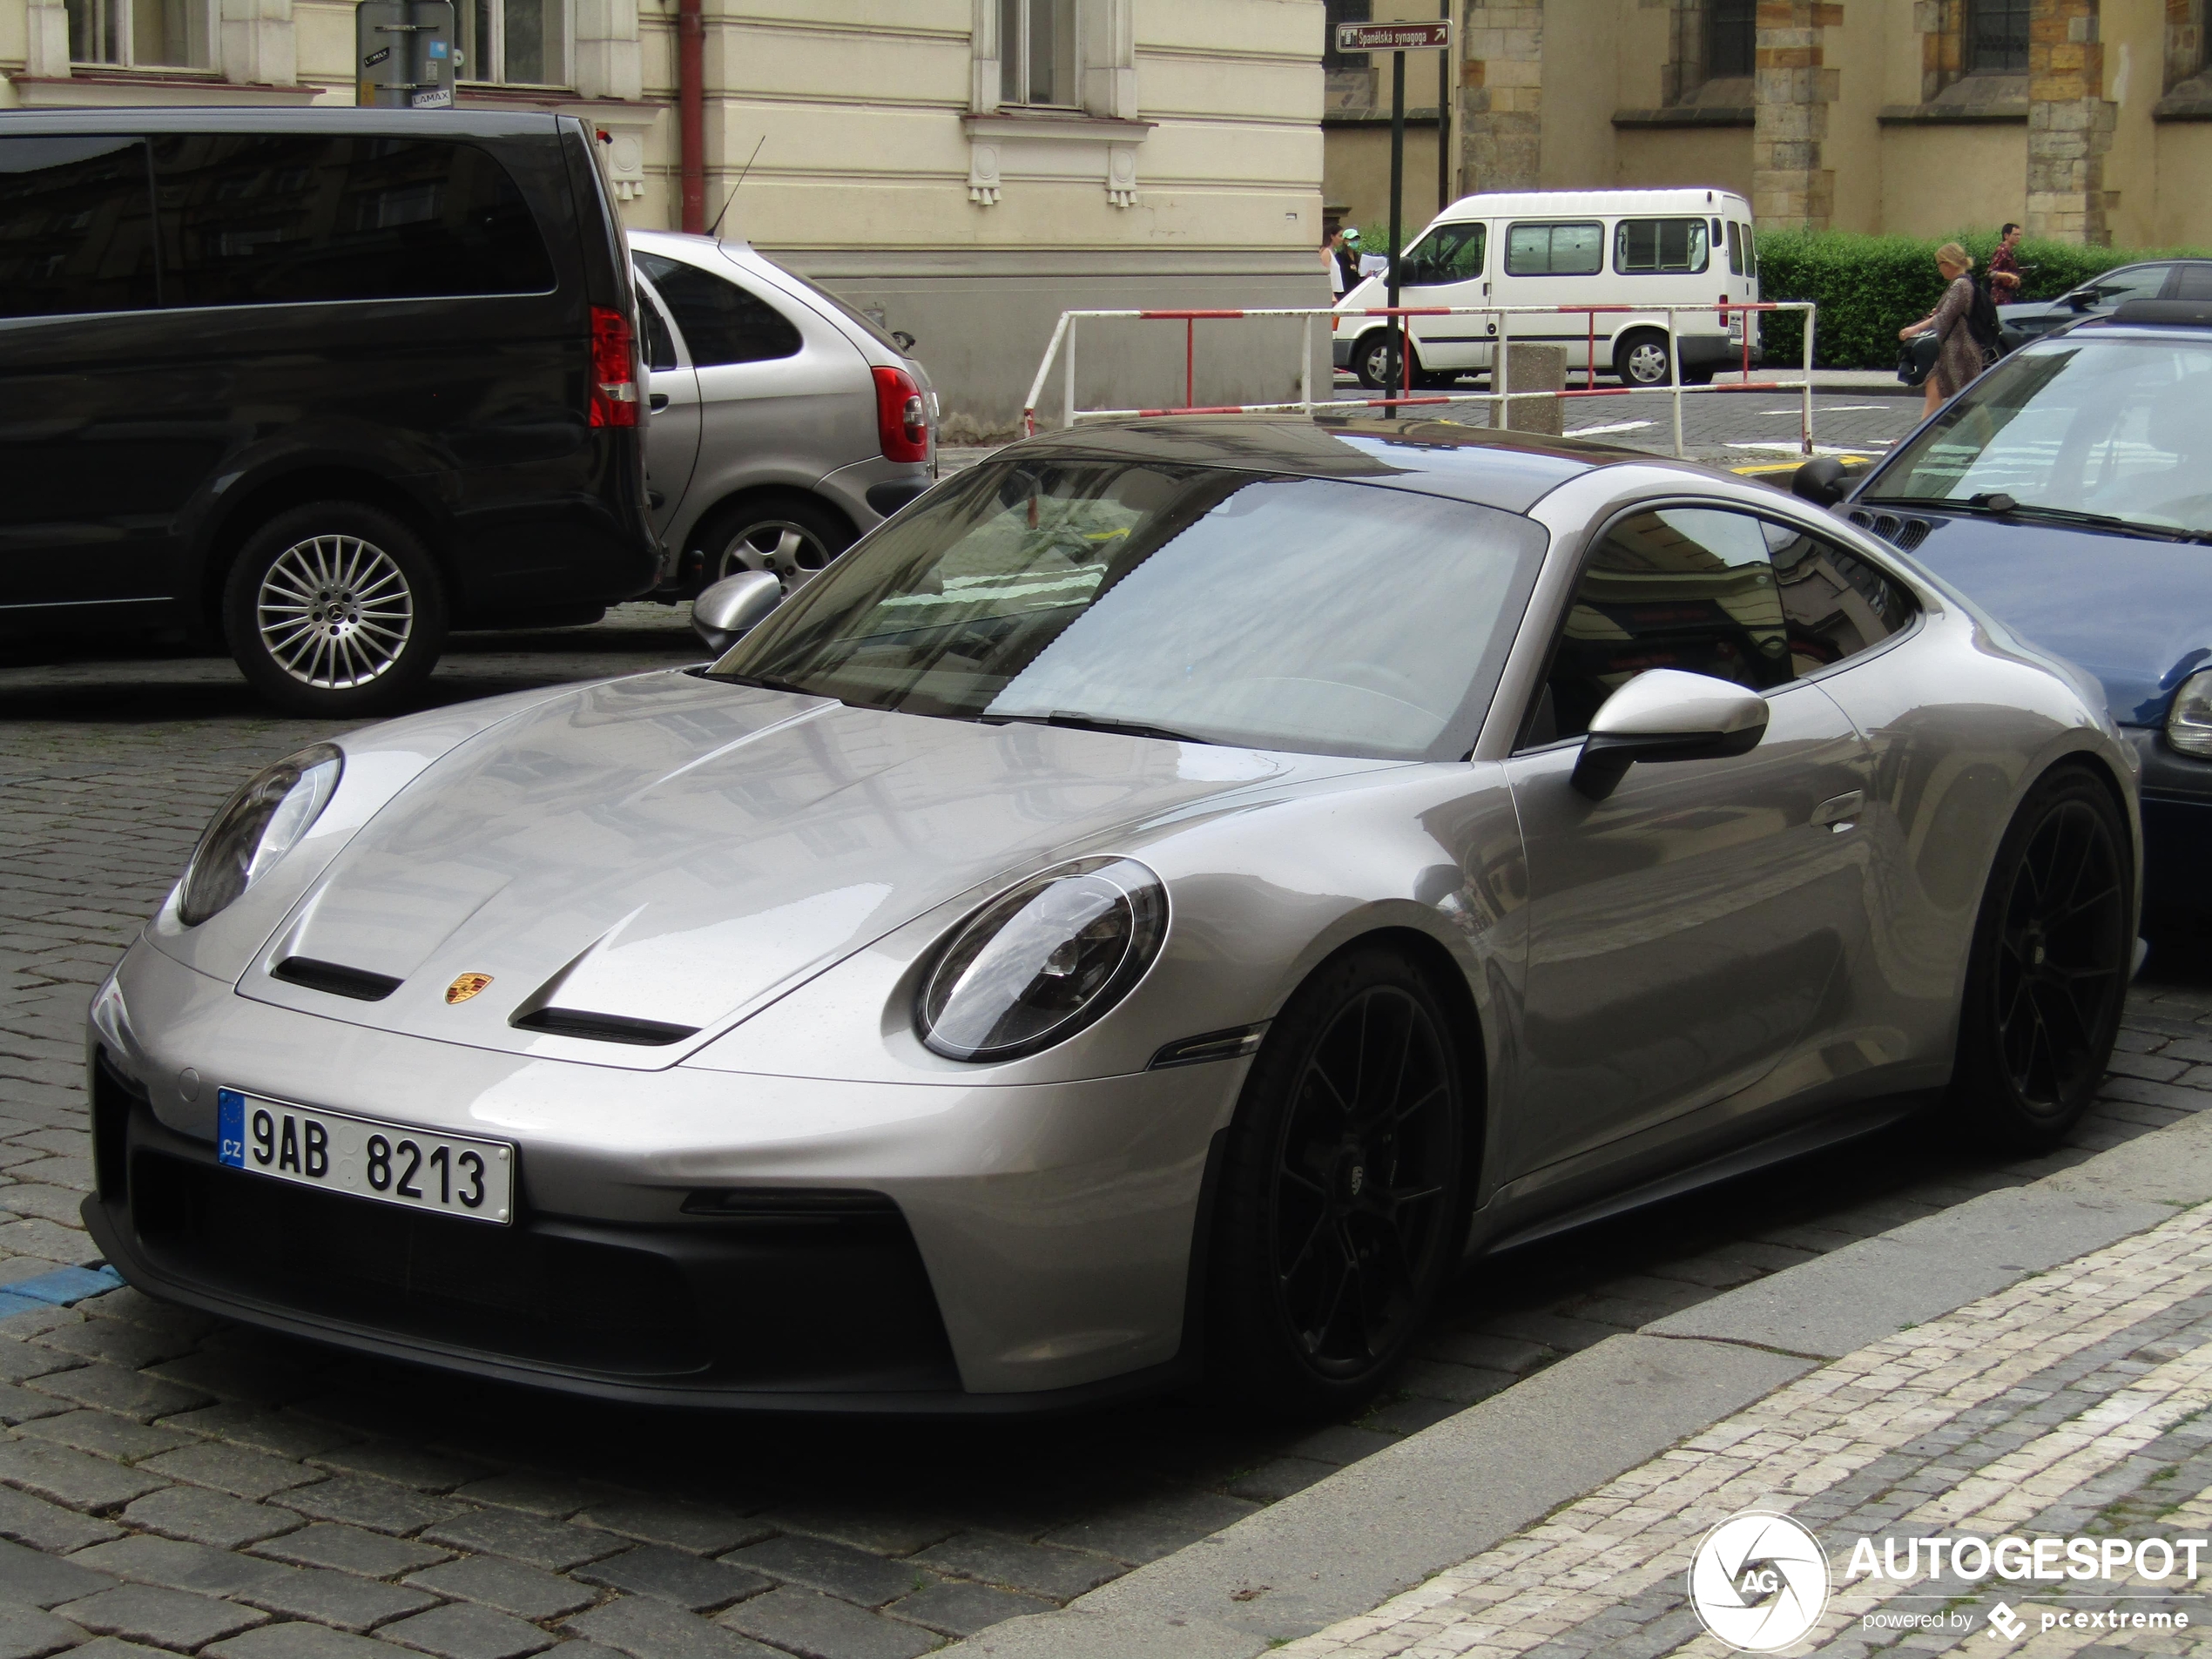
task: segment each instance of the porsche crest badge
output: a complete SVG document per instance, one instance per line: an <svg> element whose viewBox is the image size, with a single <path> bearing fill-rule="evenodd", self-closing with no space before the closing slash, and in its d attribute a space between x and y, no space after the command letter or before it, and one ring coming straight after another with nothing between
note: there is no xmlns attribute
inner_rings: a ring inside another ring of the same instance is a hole
<svg viewBox="0 0 2212 1659"><path fill-rule="evenodd" d="M445 1001L449 1005L456 1005L471 999L492 982L492 975L478 973L465 973L456 977L445 990Z"/></svg>

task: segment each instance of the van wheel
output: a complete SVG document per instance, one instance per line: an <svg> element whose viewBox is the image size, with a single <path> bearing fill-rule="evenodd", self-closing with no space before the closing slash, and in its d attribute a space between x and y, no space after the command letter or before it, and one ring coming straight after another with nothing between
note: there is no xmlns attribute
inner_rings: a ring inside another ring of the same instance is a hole
<svg viewBox="0 0 2212 1659"><path fill-rule="evenodd" d="M1379 1387L1419 1333L1456 1263L1465 1229L1466 1088L1448 1019L1424 976L1394 951L1363 948L1328 963L1293 995L1269 1032L1244 1084L1226 1143L1211 1255L1207 1360L1210 1386L1241 1408L1292 1417L1348 1410Z"/></svg>
<svg viewBox="0 0 2212 1659"><path fill-rule="evenodd" d="M1403 380L1399 353L1388 330L1377 330L1361 338L1352 354L1352 366L1361 385L1372 391L1390 392L1402 390Z"/></svg>
<svg viewBox="0 0 2212 1659"><path fill-rule="evenodd" d="M725 577L754 570L765 570L778 576L786 594L810 579L857 539L852 527L838 515L820 504L796 496L761 496L731 503L711 515L692 539L703 554L701 589Z"/></svg>
<svg viewBox="0 0 2212 1659"><path fill-rule="evenodd" d="M221 613L226 644L246 678L265 698L295 714L347 718L385 712L420 689L438 661L447 631L447 604L435 565L416 535L393 515L364 503L327 500L288 509L260 528L245 543L226 580Z"/></svg>
<svg viewBox="0 0 2212 1659"><path fill-rule="evenodd" d="M1670 382L1667 337L1655 331L1639 330L1628 334L1615 347L1615 370L1623 383L1641 388L1668 386Z"/></svg>

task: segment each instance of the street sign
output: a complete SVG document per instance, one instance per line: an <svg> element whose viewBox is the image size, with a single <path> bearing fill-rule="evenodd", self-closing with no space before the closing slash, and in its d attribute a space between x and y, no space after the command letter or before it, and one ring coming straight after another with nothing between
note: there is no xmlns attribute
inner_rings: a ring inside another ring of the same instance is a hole
<svg viewBox="0 0 2212 1659"><path fill-rule="evenodd" d="M457 68L455 55L455 9L450 0L361 0L356 8L357 105L395 108L452 109Z"/></svg>
<svg viewBox="0 0 2212 1659"><path fill-rule="evenodd" d="M1452 24L1445 20L1437 22L1387 24L1342 23L1337 26L1336 48L1340 52L1391 51L1449 48Z"/></svg>

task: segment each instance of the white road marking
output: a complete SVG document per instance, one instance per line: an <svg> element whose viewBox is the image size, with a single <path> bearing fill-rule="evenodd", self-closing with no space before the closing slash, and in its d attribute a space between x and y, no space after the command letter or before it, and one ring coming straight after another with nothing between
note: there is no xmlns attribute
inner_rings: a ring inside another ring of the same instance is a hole
<svg viewBox="0 0 2212 1659"><path fill-rule="evenodd" d="M1604 435L1643 429L1650 427L1655 423L1649 420L1623 421L1569 429L1563 435L1571 436Z"/></svg>
<svg viewBox="0 0 2212 1659"><path fill-rule="evenodd" d="M1861 453L1871 448L1887 447L1888 441L1872 441L1843 448L1816 444L1814 449L1815 455L1845 456ZM1730 442L1725 447L1757 450L1780 451L1786 453L1799 453L1800 445L1793 442Z"/></svg>
<svg viewBox="0 0 2212 1659"><path fill-rule="evenodd" d="M1829 406L1816 405L1814 412L1819 414L1847 412L1867 412L1881 410L1890 406L1885 405ZM1792 408L1759 411L1762 415L1795 415L1803 414L1800 408Z"/></svg>

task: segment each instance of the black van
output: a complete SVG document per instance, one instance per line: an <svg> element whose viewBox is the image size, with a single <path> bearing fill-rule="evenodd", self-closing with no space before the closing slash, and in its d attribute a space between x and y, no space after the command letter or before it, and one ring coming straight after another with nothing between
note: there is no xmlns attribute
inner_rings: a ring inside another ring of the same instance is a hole
<svg viewBox="0 0 2212 1659"><path fill-rule="evenodd" d="M0 634L180 629L222 637L253 685L287 709L340 717L375 712L407 696L433 668L448 629L577 623L655 586L659 556L645 509L632 291L619 229L584 126L573 118L519 113L152 109L0 114Z"/></svg>

